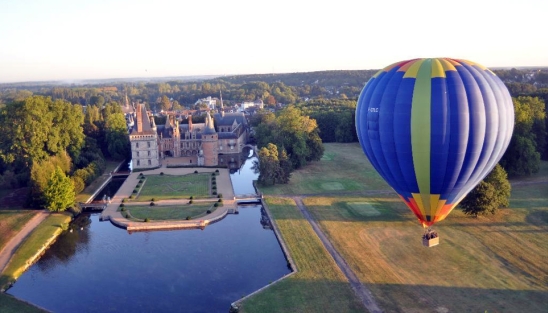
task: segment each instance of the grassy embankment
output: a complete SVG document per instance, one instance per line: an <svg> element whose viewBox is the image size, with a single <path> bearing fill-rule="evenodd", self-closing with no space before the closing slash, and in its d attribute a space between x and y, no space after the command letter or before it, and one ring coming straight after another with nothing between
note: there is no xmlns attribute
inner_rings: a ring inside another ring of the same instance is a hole
<svg viewBox="0 0 548 313"><path fill-rule="evenodd" d="M362 312L363 308L354 296L348 282L320 241L309 224L303 217L291 199L281 198L267 198L268 206L282 234L283 238L298 269L297 273L275 284L244 302L241 312L357 312Z"/></svg>
<svg viewBox="0 0 548 313"><path fill-rule="evenodd" d="M406 207L374 171L365 158L358 144L326 144L326 158L304 170L294 173L291 184L262 190L271 194L318 194L305 199L304 203L349 265L364 284L370 289L382 308L390 312L464 312L544 312L548 304L548 199L548 183L539 183L548 180L548 163L544 162L540 173L527 178L512 181L513 188L510 208L502 209L494 216L475 218L465 216L459 209L454 210L445 221L436 224L436 229L440 234L441 244L435 248L423 248L420 239L422 231L415 218ZM347 188L342 188L339 195L333 195L333 189L357 184L364 186L361 191L349 193ZM266 293L273 293L272 298L278 291L269 288ZM296 231L290 228L282 232Z"/></svg>
<svg viewBox="0 0 548 313"><path fill-rule="evenodd" d="M100 176L96 179L80 193L76 197L76 202L84 202L88 201L91 196L108 180L110 179L110 174L120 163L120 161L115 161L107 160L106 168L103 175Z"/></svg>
<svg viewBox="0 0 548 313"><path fill-rule="evenodd" d="M46 311L20 300L10 295L4 293L0 293L0 312L5 313L45 313Z"/></svg>
<svg viewBox="0 0 548 313"><path fill-rule="evenodd" d="M62 225L70 222L72 215L68 213L57 213L55 214L51 214L39 225L35 229L21 244L8 264L0 277L0 288L4 288L11 282L15 281L24 271L28 266L28 260L30 260L42 249L44 245L49 239L54 237L62 231Z"/></svg>

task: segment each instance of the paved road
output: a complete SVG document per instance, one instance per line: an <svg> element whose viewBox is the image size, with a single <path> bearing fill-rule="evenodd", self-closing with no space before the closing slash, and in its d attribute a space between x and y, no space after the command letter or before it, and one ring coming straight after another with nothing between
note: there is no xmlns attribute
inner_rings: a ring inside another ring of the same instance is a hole
<svg viewBox="0 0 548 313"><path fill-rule="evenodd" d="M331 255L343 273L349 281L352 288L358 297L369 312L376 313L380 313L382 311L376 302L368 288L362 284L343 258L336 250L320 228L316 221L311 217L304 204L302 201L302 197L298 197L292 196L299 209L303 215L308 221L322 242L326 249Z"/></svg>
<svg viewBox="0 0 548 313"><path fill-rule="evenodd" d="M13 237L0 252L0 274L9 262L11 258L20 244L49 214L45 211L41 211L38 213L25 224L18 234Z"/></svg>

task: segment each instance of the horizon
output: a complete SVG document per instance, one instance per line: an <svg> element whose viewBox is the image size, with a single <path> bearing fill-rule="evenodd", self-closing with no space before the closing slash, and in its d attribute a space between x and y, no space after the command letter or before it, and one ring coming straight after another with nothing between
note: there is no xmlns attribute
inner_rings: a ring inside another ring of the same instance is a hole
<svg viewBox="0 0 548 313"><path fill-rule="evenodd" d="M0 41L4 44L0 54L0 83L16 83L54 81L70 81L135 78L151 79L165 77L242 75L294 73L322 71L381 69L395 62L414 58L443 56L474 61L489 68L548 67L548 42L542 40L543 20L548 4L538 0L527 0L508 4L490 0L481 2L466 0L457 6L428 0L410 3L400 0L371 4L344 0L333 3L298 2L283 0L274 6L262 7L252 0L237 0L233 2L184 3L168 0L159 0L154 2L121 0L88 2L84 1L53 0L46 3L36 0L5 3L0 15ZM435 8L434 14L423 8Z"/></svg>

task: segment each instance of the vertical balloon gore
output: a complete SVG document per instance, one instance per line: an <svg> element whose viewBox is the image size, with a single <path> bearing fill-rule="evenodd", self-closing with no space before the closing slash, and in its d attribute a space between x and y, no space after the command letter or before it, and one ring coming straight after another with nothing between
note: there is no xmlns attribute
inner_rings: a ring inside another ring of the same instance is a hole
<svg viewBox="0 0 548 313"><path fill-rule="evenodd" d="M393 64L381 70L370 79L361 92L356 109L356 128L361 147L373 166L383 178L400 196L402 200L417 217L425 228L445 218L452 210L496 165L509 145L514 125L514 112L511 96L501 80L487 68L471 61L447 58L410 59Z"/></svg>

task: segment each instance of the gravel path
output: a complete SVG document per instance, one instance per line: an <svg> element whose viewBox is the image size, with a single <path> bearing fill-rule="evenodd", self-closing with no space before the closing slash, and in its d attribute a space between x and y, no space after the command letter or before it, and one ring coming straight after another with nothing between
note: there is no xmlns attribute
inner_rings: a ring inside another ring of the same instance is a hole
<svg viewBox="0 0 548 313"><path fill-rule="evenodd" d="M11 239L0 252L0 274L9 262L18 247L27 236L50 214L45 211L40 211L24 225L22 229L13 237Z"/></svg>
<svg viewBox="0 0 548 313"><path fill-rule="evenodd" d="M293 196L292 198L305 218L306 218L325 247L334 259L336 263L343 273L348 279L353 290L368 311L374 313L382 312L368 288L362 284L343 258L336 250L321 229L317 223L310 215L302 201L302 197L297 197Z"/></svg>

